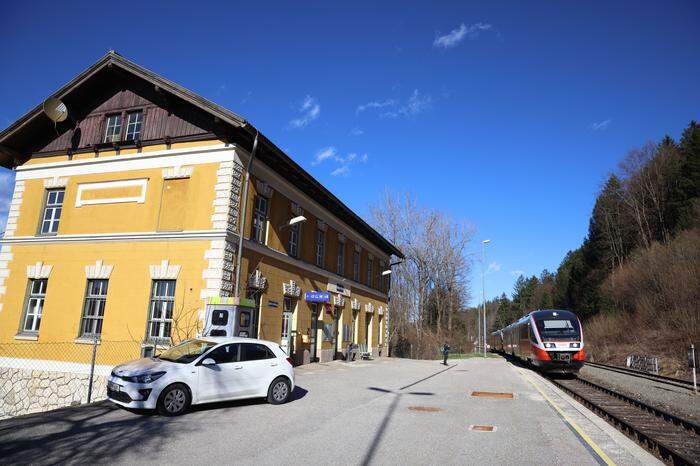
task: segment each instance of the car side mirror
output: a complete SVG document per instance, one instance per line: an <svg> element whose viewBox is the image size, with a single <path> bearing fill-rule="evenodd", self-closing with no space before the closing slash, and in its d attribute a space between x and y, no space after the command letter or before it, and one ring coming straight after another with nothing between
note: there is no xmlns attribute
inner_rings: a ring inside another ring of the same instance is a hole
<svg viewBox="0 0 700 466"><path fill-rule="evenodd" d="M207 366L212 365L216 365L216 363L214 359L212 358L204 358L206 359L202 360L201 364Z"/></svg>

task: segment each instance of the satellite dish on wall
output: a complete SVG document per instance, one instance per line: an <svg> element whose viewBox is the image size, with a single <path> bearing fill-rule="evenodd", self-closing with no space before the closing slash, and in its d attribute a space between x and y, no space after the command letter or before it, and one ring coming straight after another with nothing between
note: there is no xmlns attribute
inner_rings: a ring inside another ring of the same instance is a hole
<svg viewBox="0 0 700 466"><path fill-rule="evenodd" d="M68 110L65 104L60 100L56 98L51 97L44 101L43 106L43 111L52 121L56 123L64 121L68 116Z"/></svg>

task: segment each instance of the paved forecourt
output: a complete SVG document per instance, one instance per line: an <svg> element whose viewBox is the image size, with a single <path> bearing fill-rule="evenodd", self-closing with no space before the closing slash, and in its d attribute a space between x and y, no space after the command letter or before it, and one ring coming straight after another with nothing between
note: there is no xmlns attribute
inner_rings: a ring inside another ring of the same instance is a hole
<svg viewBox="0 0 700 466"><path fill-rule="evenodd" d="M448 368L438 362L385 359L347 363L312 364L298 368L295 401L279 407L256 401L224 403L205 406L178 418L137 414L102 403L18 418L0 422L0 457L3 463L99 462L141 464L477 464L655 464L657 460L533 372L510 364L501 358L451 360ZM513 399L471 395L474 391L513 394Z"/></svg>

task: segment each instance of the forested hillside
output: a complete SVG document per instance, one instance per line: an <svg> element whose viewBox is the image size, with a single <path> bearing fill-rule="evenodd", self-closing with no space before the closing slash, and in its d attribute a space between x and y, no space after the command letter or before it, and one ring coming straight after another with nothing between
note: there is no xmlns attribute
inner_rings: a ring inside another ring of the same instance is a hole
<svg viewBox="0 0 700 466"><path fill-rule="evenodd" d="M684 131L679 141L666 137L657 143L650 143L632 151L620 162L618 170L609 176L598 195L590 218L587 236L580 247L567 253L556 272L543 271L539 277L519 277L511 298L504 296L488 303L489 326L493 329L502 327L532 310L553 307L575 311L583 319L589 359L622 363L629 353L662 356L662 367L669 373L681 371L685 361L685 352L690 343L700 344L700 125L693 121Z"/></svg>

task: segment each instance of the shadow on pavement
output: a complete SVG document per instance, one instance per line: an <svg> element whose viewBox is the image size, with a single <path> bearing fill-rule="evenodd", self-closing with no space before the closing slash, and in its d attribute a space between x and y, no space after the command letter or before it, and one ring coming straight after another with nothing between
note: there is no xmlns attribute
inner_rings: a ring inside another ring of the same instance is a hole
<svg viewBox="0 0 700 466"><path fill-rule="evenodd" d="M170 418L149 415L145 416L127 411L105 401L77 407L61 409L49 412L13 418L0 422L0 461L4 464L91 463L102 463L115 461L127 450L131 453L138 452L152 456L167 447L168 442L162 440L172 432L180 435L188 429L187 423L174 421Z"/></svg>
<svg viewBox="0 0 700 466"><path fill-rule="evenodd" d="M409 388L434 377L457 366L451 365L432 374L402 387L395 391L390 390L377 387L368 387L369 390L375 391L386 394L394 394L396 395L384 416L365 455L361 464L365 466L369 465L374 457L400 399L406 393L401 393L402 390ZM431 392L410 392L406 394L430 396L435 394Z"/></svg>
<svg viewBox="0 0 700 466"><path fill-rule="evenodd" d="M165 439L185 435L194 426L187 421L188 413L178 417L166 417L158 415L155 411L125 409L106 401L96 403L17 417L0 421L0 464L44 464L71 463L102 464L118 461L121 455L128 451L130 456L140 452L144 458L157 458L160 451L167 449L168 443ZM264 399L245 400L198 405L191 408L191 413L226 408L233 408L267 403ZM291 402L305 397L309 391L297 385L292 393Z"/></svg>

